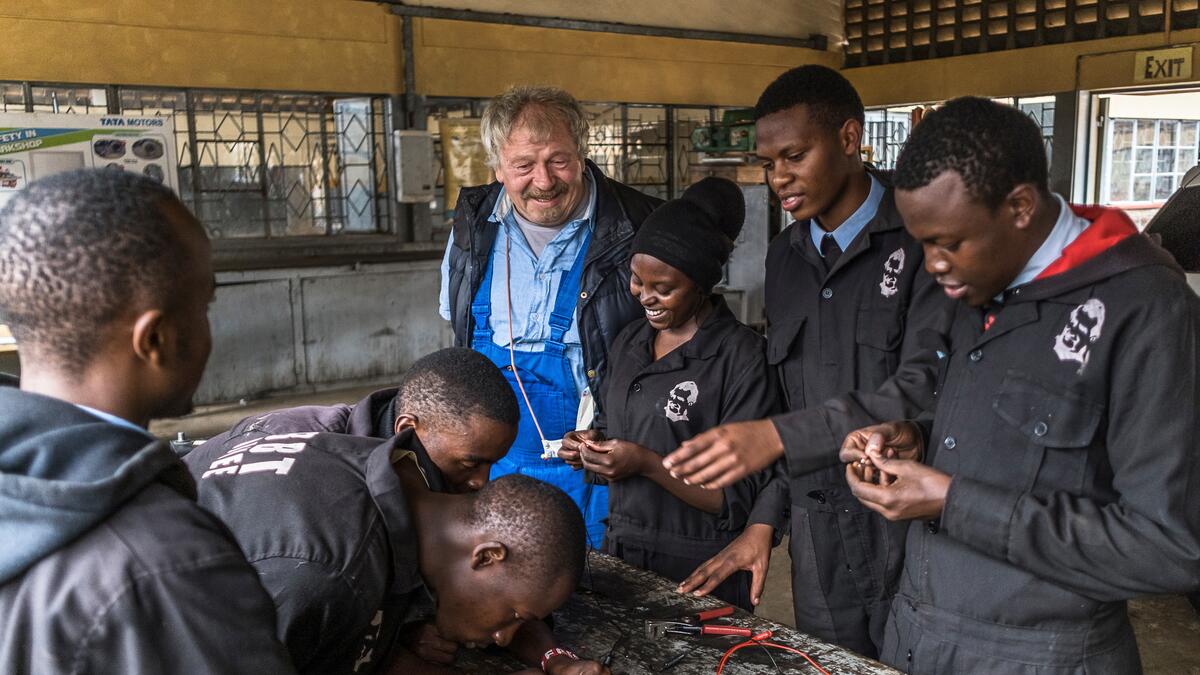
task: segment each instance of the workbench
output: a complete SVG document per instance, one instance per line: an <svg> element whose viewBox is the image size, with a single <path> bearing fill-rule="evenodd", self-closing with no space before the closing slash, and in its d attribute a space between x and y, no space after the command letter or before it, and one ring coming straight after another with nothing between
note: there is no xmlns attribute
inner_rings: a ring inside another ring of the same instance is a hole
<svg viewBox="0 0 1200 675"><path fill-rule="evenodd" d="M746 638L714 636L668 636L652 642L644 633L644 619L676 619L726 605L720 600L679 594L671 581L629 565L611 556L591 551L579 590L553 616L555 634L560 643L584 658L600 660L612 649L610 668L615 675L649 675L683 652L689 655L667 672L671 675L713 674L724 651ZM733 615L718 621L751 628L756 632L773 630L770 641L794 647L808 654L832 675L895 675L900 672L850 651L737 609ZM816 670L799 655L771 648L778 670L761 647L751 647L737 651L724 669L727 675L816 674ZM455 666L467 673L508 673L523 667L518 661L494 648L487 650L460 650Z"/></svg>

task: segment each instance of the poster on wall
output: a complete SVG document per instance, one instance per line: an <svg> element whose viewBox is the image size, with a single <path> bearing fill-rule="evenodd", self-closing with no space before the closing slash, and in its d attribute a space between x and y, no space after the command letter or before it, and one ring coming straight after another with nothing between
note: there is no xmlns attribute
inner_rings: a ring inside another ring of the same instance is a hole
<svg viewBox="0 0 1200 675"><path fill-rule="evenodd" d="M100 168L137 172L166 184L178 193L178 180L173 118L161 116L88 115L43 113L0 113L0 206L34 180L78 168Z"/></svg>

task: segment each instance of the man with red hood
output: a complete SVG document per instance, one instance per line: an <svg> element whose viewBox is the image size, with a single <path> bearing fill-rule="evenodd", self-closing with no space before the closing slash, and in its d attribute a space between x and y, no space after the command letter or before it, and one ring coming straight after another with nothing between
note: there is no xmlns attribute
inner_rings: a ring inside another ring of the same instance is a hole
<svg viewBox="0 0 1200 675"><path fill-rule="evenodd" d="M853 432L842 449L851 488L863 503L891 520L910 520L901 582L889 618L880 659L912 673L980 672L1137 673L1142 668L1125 601L1144 594L1188 592L1200 586L1200 463L1197 402L1200 391L1200 302L1171 256L1145 237L1120 210L1073 206L1048 189L1046 158L1039 130L1023 112L985 99L959 98L926 117L910 138L895 169L896 202L909 232L923 245L926 269L958 304L939 381L936 413L928 423L897 422Z"/></svg>

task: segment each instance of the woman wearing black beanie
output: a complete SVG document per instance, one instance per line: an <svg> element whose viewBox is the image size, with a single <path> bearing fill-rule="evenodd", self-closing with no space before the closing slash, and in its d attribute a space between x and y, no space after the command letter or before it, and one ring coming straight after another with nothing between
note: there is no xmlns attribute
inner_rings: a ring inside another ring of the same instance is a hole
<svg viewBox="0 0 1200 675"><path fill-rule="evenodd" d="M609 512L605 550L633 564L679 582L733 540L746 525L756 497L776 475L767 470L720 491L685 484L667 474L660 459L696 434L726 422L761 418L775 412L776 394L773 374L765 359L763 338L736 320L720 294L713 294L745 218L741 190L731 181L708 177L689 188L681 198L668 202L647 217L632 242L630 292L641 301L646 319L627 326L610 347L610 373L592 429L568 434L558 456L609 481ZM740 571L716 588L715 596L752 610L749 574Z"/></svg>

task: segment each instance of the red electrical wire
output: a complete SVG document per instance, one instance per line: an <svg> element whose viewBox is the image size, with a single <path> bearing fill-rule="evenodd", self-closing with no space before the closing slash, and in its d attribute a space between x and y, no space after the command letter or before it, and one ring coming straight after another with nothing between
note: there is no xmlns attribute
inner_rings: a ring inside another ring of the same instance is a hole
<svg viewBox="0 0 1200 675"><path fill-rule="evenodd" d="M773 648L797 654L805 658L821 675L831 675L805 652L788 646L764 641L772 635L771 631L766 631L728 649L721 658L716 670L716 675L721 675L728 661L735 652L746 647L760 646L766 648Z"/></svg>

